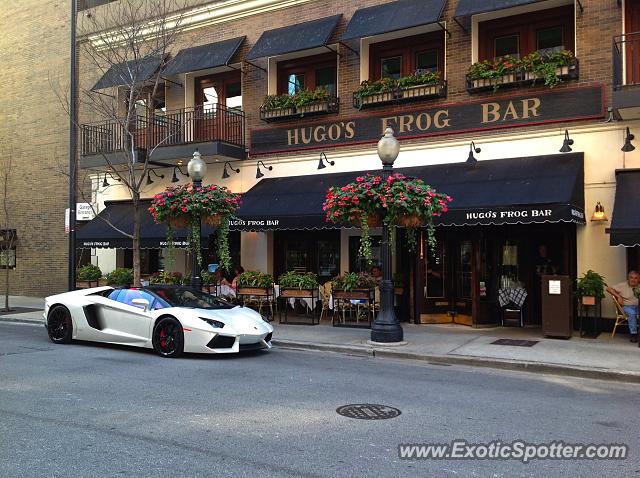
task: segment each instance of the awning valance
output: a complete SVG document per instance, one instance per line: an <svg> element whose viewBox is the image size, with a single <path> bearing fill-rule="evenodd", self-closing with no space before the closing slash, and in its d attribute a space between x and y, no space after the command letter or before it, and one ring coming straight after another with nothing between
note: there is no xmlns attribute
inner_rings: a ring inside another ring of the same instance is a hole
<svg viewBox="0 0 640 478"><path fill-rule="evenodd" d="M167 67L163 72L163 75L167 76L197 71L216 67L227 66L239 48L246 37L240 37L185 49L179 51L177 55L170 61Z"/></svg>
<svg viewBox="0 0 640 478"><path fill-rule="evenodd" d="M454 17L459 19L482 13L490 12L504 9L514 7L531 4L540 2L545 0L459 0L458 5L455 12Z"/></svg>
<svg viewBox="0 0 640 478"><path fill-rule="evenodd" d="M420 178L438 190L454 198L449 211L438 220L438 225L489 225L563 222L572 223L584 223L584 178L582 153L481 161L474 165L459 163L403 168L393 170L406 175ZM230 229L252 231L288 229L327 229L339 227L325 222L322 207L328 188L333 185L342 186L365 172L343 173L264 179L243 195L243 203Z"/></svg>
<svg viewBox="0 0 640 478"><path fill-rule="evenodd" d="M153 57L148 57L136 60L132 60L111 66L95 85L91 88L94 91L116 86L131 85L146 81L152 78L162 64L162 56L155 56Z"/></svg>
<svg viewBox="0 0 640 478"><path fill-rule="evenodd" d="M382 34L430 24L439 22L447 0L400 0L379 5L360 9L355 12L341 38L342 41Z"/></svg>
<svg viewBox="0 0 640 478"><path fill-rule="evenodd" d="M624 246L631 247L640 245L640 215L638 212L638 205L640 202L640 169L616 170L616 185L615 202L609 231L610 235L610 245L615 246Z"/></svg>
<svg viewBox="0 0 640 478"><path fill-rule="evenodd" d="M125 236L115 229L111 225L131 235L133 231L133 205L131 201L107 201L104 208L94 219L79 227L76 233L76 244L78 248L109 248L132 249L132 239ZM141 247L147 249L154 249L167 247L166 239L167 229L166 225L155 223L152 216L147 210L150 205L150 201L142 201L140 206L141 242ZM174 247L188 247L188 230L176 230L174 234ZM214 232L213 228L202 226L202 237L205 238Z"/></svg>
<svg viewBox="0 0 640 478"><path fill-rule="evenodd" d="M342 15L337 15L329 17L266 31L260 37L246 57L247 60L252 60L260 58L276 56L300 51L313 49L327 45Z"/></svg>

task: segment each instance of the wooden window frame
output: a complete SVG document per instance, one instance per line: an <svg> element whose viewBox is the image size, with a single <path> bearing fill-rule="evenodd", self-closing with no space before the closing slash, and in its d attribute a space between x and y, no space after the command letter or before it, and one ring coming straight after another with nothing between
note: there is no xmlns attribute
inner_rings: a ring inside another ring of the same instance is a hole
<svg viewBox="0 0 640 478"><path fill-rule="evenodd" d="M519 53L521 58L537 50L537 32L542 29L562 26L564 46L567 50L574 51L575 28L574 5L568 5L560 7L482 22L478 26L478 38L479 42L478 55L478 61L494 59L494 43L496 38L517 34L519 38ZM569 40L570 44L566 44Z"/></svg>
<svg viewBox="0 0 640 478"><path fill-rule="evenodd" d="M337 91L337 55L334 53L329 53L291 60L286 60L277 63L277 87L278 94L288 94L288 77L292 74L305 74L305 83L304 88L308 89L312 91L316 89L316 71L320 69L331 68L335 68L335 82Z"/></svg>
<svg viewBox="0 0 640 478"><path fill-rule="evenodd" d="M369 52L370 59L369 72L369 79L374 81L381 79L382 59L391 57L402 56L402 67L401 76L408 76L413 74L416 70L417 61L416 56L419 53L431 50L437 50L438 63L437 70L443 72L444 66L444 32L439 31L430 33L406 37L399 39L376 43L370 45Z"/></svg>
<svg viewBox="0 0 640 478"><path fill-rule="evenodd" d="M239 83L241 84L241 96L242 94L242 79L240 71L233 71L222 73L202 76L194 78L194 105L197 107L202 107L204 103L203 100L203 92L205 88L212 87L219 89L218 104L226 105L227 95L226 97L227 85Z"/></svg>

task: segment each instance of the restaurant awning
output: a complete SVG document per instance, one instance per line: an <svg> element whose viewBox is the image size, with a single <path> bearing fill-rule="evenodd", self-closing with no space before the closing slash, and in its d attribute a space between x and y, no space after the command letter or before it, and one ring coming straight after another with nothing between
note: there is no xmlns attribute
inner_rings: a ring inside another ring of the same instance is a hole
<svg viewBox="0 0 640 478"><path fill-rule="evenodd" d="M504 9L514 7L531 4L540 2L545 0L459 0L459 2L454 15L455 18L459 19L482 13L490 12Z"/></svg>
<svg viewBox="0 0 640 478"><path fill-rule="evenodd" d="M584 224L584 177L582 152L570 154L480 161L474 165L459 163L403 168L393 170L406 175L420 178L438 190L454 198L447 213L436 222L444 226L517 224L566 222ZM343 173L264 179L243 195L243 203L237 214L237 220L231 224L231 229L249 231L296 229L329 229L339 227L325 221L322 206L328 188L333 185L342 186L366 172Z"/></svg>
<svg viewBox="0 0 640 478"><path fill-rule="evenodd" d="M616 170L616 188L614 208L612 213L611 226L608 231L610 234L610 245L631 247L640 245L640 215L638 212L638 201L640 194L640 169Z"/></svg>
<svg viewBox="0 0 640 478"><path fill-rule="evenodd" d="M95 91L111 87L125 85L132 85L132 84L146 81L153 77L160 67L162 62L162 56L155 56L136 60L132 60L111 66L92 88Z"/></svg>
<svg viewBox="0 0 640 478"><path fill-rule="evenodd" d="M266 31L264 31L245 59L252 60L260 58L276 56L300 51L313 49L327 45L342 15L336 15L330 17Z"/></svg>
<svg viewBox="0 0 640 478"><path fill-rule="evenodd" d="M76 234L76 247L81 248L109 248L132 249L132 239L125 236L115 229L111 225L129 234L133 233L133 205L131 201L107 201L103 210L93 219L85 224L78 227ZM147 249L154 249L167 247L166 240L167 227L163 224L157 224L147 209L150 205L150 201L143 201L140 207L141 229L141 247ZM188 230L176 230L174 234L174 247L188 247L188 237ZM211 227L202 226L202 237L206 238L215 231Z"/></svg>
<svg viewBox="0 0 640 478"><path fill-rule="evenodd" d="M435 23L439 21L447 0L399 0L379 5L360 9L355 12L341 38L342 41L377 35Z"/></svg>
<svg viewBox="0 0 640 478"><path fill-rule="evenodd" d="M247 37L240 37L185 49L179 51L177 55L173 58L163 72L163 75L168 76L183 73L193 72L216 67L227 66L245 39Z"/></svg>

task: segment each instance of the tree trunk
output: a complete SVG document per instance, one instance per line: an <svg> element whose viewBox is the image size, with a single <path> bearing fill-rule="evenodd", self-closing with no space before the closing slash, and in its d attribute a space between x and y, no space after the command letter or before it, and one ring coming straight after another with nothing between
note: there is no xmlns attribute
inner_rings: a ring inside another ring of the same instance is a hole
<svg viewBox="0 0 640 478"><path fill-rule="evenodd" d="M5 269L5 301L4 310L8 312L10 310L9 297L9 281L10 281L8 261L7 260L7 265Z"/></svg>
<svg viewBox="0 0 640 478"><path fill-rule="evenodd" d="M132 192L133 204L133 222L134 226L133 231L133 249L132 253L133 257L134 282L132 285L136 287L141 286L141 280L140 239L140 194L137 192Z"/></svg>

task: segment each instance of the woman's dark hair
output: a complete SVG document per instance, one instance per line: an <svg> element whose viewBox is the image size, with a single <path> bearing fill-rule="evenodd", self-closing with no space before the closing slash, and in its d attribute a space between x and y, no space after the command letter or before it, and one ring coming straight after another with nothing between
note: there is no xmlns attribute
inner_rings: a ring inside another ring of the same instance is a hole
<svg viewBox="0 0 640 478"><path fill-rule="evenodd" d="M241 266L237 266L235 269L235 275L239 275L243 273L244 272L244 268Z"/></svg>

